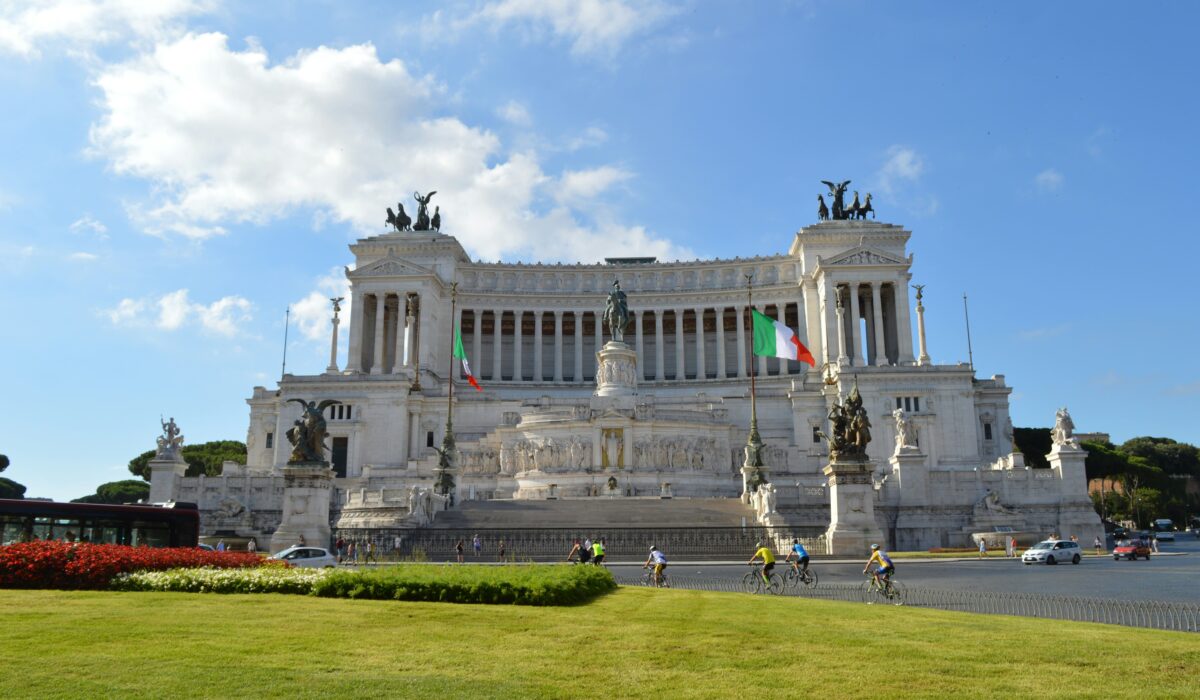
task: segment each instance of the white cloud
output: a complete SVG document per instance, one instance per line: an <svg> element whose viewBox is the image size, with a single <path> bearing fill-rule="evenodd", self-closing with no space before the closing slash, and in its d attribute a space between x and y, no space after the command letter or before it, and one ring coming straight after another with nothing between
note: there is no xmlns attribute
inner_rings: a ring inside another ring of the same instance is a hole
<svg viewBox="0 0 1200 700"><path fill-rule="evenodd" d="M87 214L85 214L70 225L71 230L78 233L83 232L90 231L103 241L108 238L106 225Z"/></svg>
<svg viewBox="0 0 1200 700"><path fill-rule="evenodd" d="M511 25L516 25L532 38L538 38L548 33L555 39L570 42L572 53L578 56L612 56L634 37L648 34L661 23L679 11L674 7L658 0L501 0L488 3L464 20L452 24L457 27L484 24L497 32Z"/></svg>
<svg viewBox="0 0 1200 700"><path fill-rule="evenodd" d="M68 256L71 260L83 262L89 262L97 260L98 256L94 254L86 252L74 252Z"/></svg>
<svg viewBox="0 0 1200 700"><path fill-rule="evenodd" d="M596 227L584 227L569 205L551 206L561 180L543 171L535 150L501 156L501 143L493 133L437 113L444 90L430 77L413 76L400 60L380 61L373 45L313 49L273 66L259 45L232 52L221 34L189 34L125 63L104 68L96 79L104 115L91 131L92 154L109 159L115 172L147 178L158 200L131 208L130 214L151 232L199 239L222 233L230 222L263 223L302 208L316 209L318 219L348 223L364 234L385 233L384 209L415 190L437 190L444 231L456 236L475 255L489 260L537 251L537 259L594 259ZM637 228L605 226L605 234L619 237L613 243L627 255L680 255L683 251Z"/></svg>
<svg viewBox="0 0 1200 700"><path fill-rule="evenodd" d="M1049 168L1037 174L1034 179L1034 183L1041 192L1054 192L1061 188L1064 179L1062 174L1054 168Z"/></svg>
<svg viewBox="0 0 1200 700"><path fill-rule="evenodd" d="M497 116L510 123L516 126L526 127L532 124L532 119L525 105L515 100L511 100L496 110Z"/></svg>
<svg viewBox="0 0 1200 700"><path fill-rule="evenodd" d="M604 129L596 126L589 126L580 134L570 139L567 145L567 151L573 151L593 147L600 145L607 141L608 135Z"/></svg>
<svg viewBox="0 0 1200 700"><path fill-rule="evenodd" d="M567 204L577 204L587 202L593 199L616 184L632 178L632 174L622 169L610 166L604 166L587 170L565 172L560 179L560 184L555 194L555 198L560 202Z"/></svg>
<svg viewBox="0 0 1200 700"><path fill-rule="evenodd" d="M352 298L350 294L350 286L341 267L331 269L329 274L318 278L316 288L303 298L291 304L291 315L302 336L310 340L330 340L332 309L331 298L344 297L339 315L342 320L341 330L348 329L348 320L352 312ZM346 337L347 333L341 333L342 337Z"/></svg>
<svg viewBox="0 0 1200 700"><path fill-rule="evenodd" d="M0 2L0 50L28 58L37 58L46 44L61 44L70 52L87 51L95 47L136 38L156 38L165 36L176 27L179 20L210 10L214 3L209 0L41 0L37 2Z"/></svg>
<svg viewBox="0 0 1200 700"><path fill-rule="evenodd" d="M924 159L914 149L899 145L894 145L888 148L886 159L877 174L877 179L881 189L885 194L892 195L902 184L915 182L923 174L925 167Z"/></svg>
<svg viewBox="0 0 1200 700"><path fill-rule="evenodd" d="M180 289L155 298L123 299L114 307L103 312L113 325L135 327L153 327L161 330L174 331L189 325L197 324L205 331L229 337L237 334L241 326L252 319L253 304L241 296L227 296L208 304L191 302L188 289Z"/></svg>

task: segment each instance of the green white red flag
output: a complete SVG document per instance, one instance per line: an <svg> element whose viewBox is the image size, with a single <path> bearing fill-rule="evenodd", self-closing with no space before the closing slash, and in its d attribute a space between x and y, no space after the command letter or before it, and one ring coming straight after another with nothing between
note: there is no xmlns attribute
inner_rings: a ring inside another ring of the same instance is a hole
<svg viewBox="0 0 1200 700"><path fill-rule="evenodd" d="M456 327L454 341L453 356L461 361L463 373L470 385L474 387L477 391L482 391L482 388L472 373L469 366L464 347L462 342L460 329Z"/></svg>
<svg viewBox="0 0 1200 700"><path fill-rule="evenodd" d="M799 341L795 332L784 324L769 317L752 308L753 355L775 357L805 362L815 367L815 360L808 349Z"/></svg>

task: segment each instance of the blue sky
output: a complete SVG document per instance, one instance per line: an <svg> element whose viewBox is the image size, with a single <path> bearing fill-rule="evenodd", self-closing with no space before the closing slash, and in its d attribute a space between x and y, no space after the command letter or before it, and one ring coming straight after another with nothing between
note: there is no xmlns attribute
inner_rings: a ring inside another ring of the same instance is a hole
<svg viewBox="0 0 1200 700"><path fill-rule="evenodd" d="M327 297L340 289L350 240L382 231L383 209L415 190L437 189L446 229L483 260L593 260L606 239L623 254L705 258L785 252L795 230L813 222L821 179L847 179L874 196L879 218L913 230L914 282L925 283L930 352L938 363L967 359L961 295L968 294L978 375L1006 374L1017 426L1050 425L1057 406L1068 405L1081 431L1109 431L1117 441L1152 433L1200 444L1195 273L1198 228L1190 208L1198 149L1194 4L1176 2L1141 11L1125 3L640 2L613 0L411 3L317 2L232 4L213 0L50 0L0 5L0 315L3 319L0 448L14 463L4 475L30 487L27 495L69 499L127 475L126 462L154 444L160 414L177 418L189 442L245 437L251 388L278 378L285 307L294 308L288 371L320 372L328 361Z"/></svg>

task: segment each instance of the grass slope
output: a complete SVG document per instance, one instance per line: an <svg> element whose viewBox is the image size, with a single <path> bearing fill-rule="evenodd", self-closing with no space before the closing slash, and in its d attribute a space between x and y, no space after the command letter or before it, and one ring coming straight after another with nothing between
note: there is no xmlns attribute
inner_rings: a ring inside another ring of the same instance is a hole
<svg viewBox="0 0 1200 700"><path fill-rule="evenodd" d="M234 595L0 590L0 653L7 671L0 675L0 698L130 697L379 698L671 697L676 698L791 697L1112 697L1194 697L1200 645L1195 635L1097 625L808 600L688 591L623 589L581 606L554 608L328 599L280 595ZM1135 657L1136 677L1111 675Z"/></svg>

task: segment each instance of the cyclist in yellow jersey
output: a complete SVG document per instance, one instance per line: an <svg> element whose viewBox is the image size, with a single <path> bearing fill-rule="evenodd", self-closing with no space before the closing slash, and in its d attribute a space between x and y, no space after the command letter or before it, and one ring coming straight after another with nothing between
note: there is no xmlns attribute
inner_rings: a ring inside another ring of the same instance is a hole
<svg viewBox="0 0 1200 700"><path fill-rule="evenodd" d="M775 557L772 551L761 542L756 544L757 550L747 564L752 565L756 560L761 558L763 562L763 566L761 574L764 583L769 583L769 576L775 565Z"/></svg>
<svg viewBox="0 0 1200 700"><path fill-rule="evenodd" d="M872 553L862 572L866 574L872 563L876 563L877 567L872 573L875 578L881 585L885 585L888 578L895 570L894 565L888 556L883 552L878 544L871 544Z"/></svg>

